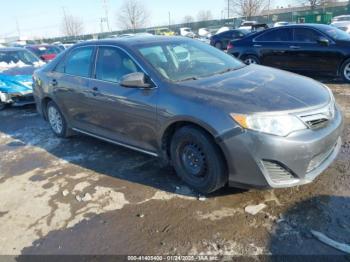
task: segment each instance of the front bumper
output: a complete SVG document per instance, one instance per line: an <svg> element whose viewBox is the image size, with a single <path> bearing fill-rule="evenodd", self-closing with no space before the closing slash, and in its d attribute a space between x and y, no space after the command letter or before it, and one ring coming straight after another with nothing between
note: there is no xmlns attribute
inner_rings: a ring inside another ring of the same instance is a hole
<svg viewBox="0 0 350 262"><path fill-rule="evenodd" d="M316 130L309 129L293 133L287 137L279 137L252 131L245 130L240 134L231 136L221 140L220 145L224 152L228 164L229 174L229 182L230 186L246 188L283 188L307 184L315 180L321 173L327 169L337 156L341 147L341 136L343 123L343 119L340 111L336 110L335 118L329 122L327 126Z"/></svg>
<svg viewBox="0 0 350 262"><path fill-rule="evenodd" d="M29 92L10 93L6 93L0 92L0 102L7 104L10 104L14 106L22 106L35 103L32 91L27 91Z"/></svg>

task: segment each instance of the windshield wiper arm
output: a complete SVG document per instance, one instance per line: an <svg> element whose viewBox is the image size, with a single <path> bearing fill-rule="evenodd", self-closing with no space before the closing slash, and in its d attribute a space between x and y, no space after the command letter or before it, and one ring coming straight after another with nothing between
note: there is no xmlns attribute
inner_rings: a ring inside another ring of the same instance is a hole
<svg viewBox="0 0 350 262"><path fill-rule="evenodd" d="M188 78L183 79L176 81L178 82L182 82L192 80L197 80L200 78L196 77L190 77Z"/></svg>

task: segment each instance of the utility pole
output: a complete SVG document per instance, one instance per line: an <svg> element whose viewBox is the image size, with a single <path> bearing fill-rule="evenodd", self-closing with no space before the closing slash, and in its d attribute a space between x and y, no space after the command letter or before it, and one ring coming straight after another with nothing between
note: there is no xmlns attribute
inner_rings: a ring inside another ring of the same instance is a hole
<svg viewBox="0 0 350 262"><path fill-rule="evenodd" d="M271 0L268 0L268 9L267 22L268 25L270 18L270 8Z"/></svg>
<svg viewBox="0 0 350 262"><path fill-rule="evenodd" d="M168 14L169 18L168 16L169 20L169 29L171 25L171 14L169 10Z"/></svg>
<svg viewBox="0 0 350 262"><path fill-rule="evenodd" d="M17 17L15 17L16 27L19 39L21 37L21 33L19 23Z"/></svg>
<svg viewBox="0 0 350 262"><path fill-rule="evenodd" d="M64 19L65 30L66 32L64 33L68 34L69 32L68 23L66 11L64 6L62 6L63 13Z"/></svg>
<svg viewBox="0 0 350 262"><path fill-rule="evenodd" d="M107 27L107 28L109 32L111 31L109 23L109 19L108 8L108 4L107 0L102 0L103 7L105 12L105 20Z"/></svg>
<svg viewBox="0 0 350 262"><path fill-rule="evenodd" d="M230 17L230 0L227 0L227 13L228 11L227 15L228 15L227 19L231 18Z"/></svg>

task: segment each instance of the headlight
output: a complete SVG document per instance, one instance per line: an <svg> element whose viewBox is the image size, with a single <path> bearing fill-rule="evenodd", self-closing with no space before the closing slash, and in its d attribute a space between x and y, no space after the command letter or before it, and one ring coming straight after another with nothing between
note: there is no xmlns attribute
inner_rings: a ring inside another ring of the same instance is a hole
<svg viewBox="0 0 350 262"><path fill-rule="evenodd" d="M254 130L260 132L274 135L279 136L287 136L291 133L297 131L307 129L307 126L299 119L295 116L291 115L278 115L274 116L270 115L261 115L257 114L253 115L245 115L231 114L231 117L242 127L246 129Z"/></svg>

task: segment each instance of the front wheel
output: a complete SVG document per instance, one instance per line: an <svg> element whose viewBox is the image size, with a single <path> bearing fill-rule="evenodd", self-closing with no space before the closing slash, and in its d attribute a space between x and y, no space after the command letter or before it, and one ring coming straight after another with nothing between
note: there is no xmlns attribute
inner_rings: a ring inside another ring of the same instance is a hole
<svg viewBox="0 0 350 262"><path fill-rule="evenodd" d="M350 59L349 59L347 60L346 60L343 64L341 68L341 72L343 80L348 83L350 83Z"/></svg>
<svg viewBox="0 0 350 262"><path fill-rule="evenodd" d="M259 59L255 56L249 55L250 56L246 56L243 60L244 63L248 65L253 64L260 64L260 63Z"/></svg>
<svg viewBox="0 0 350 262"><path fill-rule="evenodd" d="M227 182L227 170L223 155L218 147L214 142L211 136L204 131L195 127L187 126L182 128L175 133L171 143L171 147L170 149L172 162L178 176L190 186L199 192L204 193L211 193L223 187Z"/></svg>

